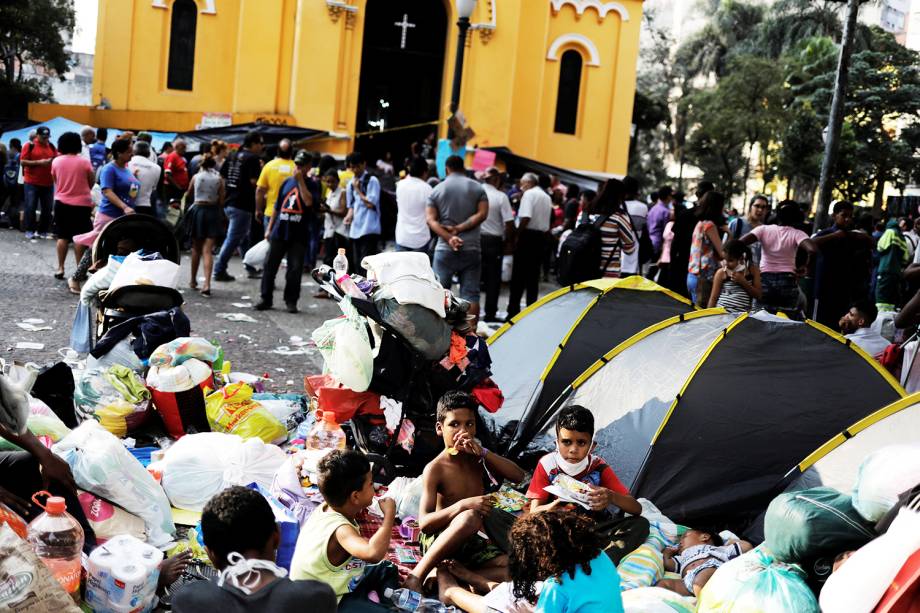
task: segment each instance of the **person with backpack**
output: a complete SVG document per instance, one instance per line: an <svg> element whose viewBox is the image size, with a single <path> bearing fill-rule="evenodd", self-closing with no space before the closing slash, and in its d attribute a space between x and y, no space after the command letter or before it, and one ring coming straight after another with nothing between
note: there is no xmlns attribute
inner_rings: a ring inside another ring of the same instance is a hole
<svg viewBox="0 0 920 613"><path fill-rule="evenodd" d="M518 224L516 236L509 301L507 312L509 321L521 311L520 303L526 289L526 302L528 306L538 300L540 272L544 248L550 228L552 212L552 202L550 197L539 185L539 178L535 173L527 172L520 180L522 195L518 212Z"/></svg>
<svg viewBox="0 0 920 613"><path fill-rule="evenodd" d="M20 155L20 163L23 168L25 201L24 220L26 239L41 238L51 238L49 233L52 217L53 195L53 181L51 173L51 162L58 154L54 146L50 142L50 129L46 126L41 126L36 129L36 137L25 144ZM36 213L40 214L37 222Z"/></svg>

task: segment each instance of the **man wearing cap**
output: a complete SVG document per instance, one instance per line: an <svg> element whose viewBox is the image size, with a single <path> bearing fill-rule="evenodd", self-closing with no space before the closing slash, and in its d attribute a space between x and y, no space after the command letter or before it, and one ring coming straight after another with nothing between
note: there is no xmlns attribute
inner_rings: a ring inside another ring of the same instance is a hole
<svg viewBox="0 0 920 613"><path fill-rule="evenodd" d="M25 144L20 155L20 163L23 168L25 204L24 213L24 226L26 238L50 238L49 230L51 222L53 198L53 180L51 174L51 162L57 154L56 148L50 143L50 129L46 126L40 126L36 131L36 137ZM36 225L36 210L40 213L40 219Z"/></svg>
<svg viewBox="0 0 920 613"><path fill-rule="evenodd" d="M428 163L423 158L415 157L410 161L408 175L397 183L396 190L396 198L398 211L395 232L396 250L406 252L422 252L428 254L431 235L427 222L426 207L432 188L426 181L428 172Z"/></svg>
<svg viewBox="0 0 920 613"><path fill-rule="evenodd" d="M508 196L500 190L503 178L502 172L494 166L487 169L483 174L483 185L488 201L488 215L481 227L482 271L482 279L486 295L484 321L489 322L497 321L498 300L501 287L502 265L506 242L510 241L514 234L514 214Z"/></svg>
<svg viewBox="0 0 920 613"><path fill-rule="evenodd" d="M309 152L300 149L295 156L296 173L282 184L281 188L265 233L265 239L270 241L270 249L263 268L261 284L261 301L254 307L258 310L267 310L273 308L273 295L275 278L283 258L287 257L287 267L285 280L284 299L288 312L297 313L305 254L310 236L317 222L316 213L320 200L319 186L309 175L314 160Z"/></svg>

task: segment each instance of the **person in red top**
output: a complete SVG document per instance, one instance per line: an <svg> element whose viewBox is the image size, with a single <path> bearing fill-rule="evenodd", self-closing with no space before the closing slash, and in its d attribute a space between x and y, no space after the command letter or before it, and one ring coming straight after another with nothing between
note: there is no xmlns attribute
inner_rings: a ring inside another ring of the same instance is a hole
<svg viewBox="0 0 920 613"><path fill-rule="evenodd" d="M58 153L50 141L50 129L46 126L40 126L36 131L36 137L24 145L20 157L20 162L23 168L25 205L24 214L24 228L28 239L39 238L50 238L49 230L52 218L53 190L53 181L51 173L51 163ZM41 214L36 225L36 210Z"/></svg>
<svg viewBox="0 0 920 613"><path fill-rule="evenodd" d="M526 494L531 503L530 512L541 512L570 504L545 491L563 474L589 486L590 492L587 497L587 503L593 515L598 519L608 518L607 507L613 505L628 513L639 515L642 508L604 460L591 454L593 449L594 415L584 406L572 405L562 409L556 423L557 451L546 455L539 461Z"/></svg>
<svg viewBox="0 0 920 613"><path fill-rule="evenodd" d="M186 142L180 138L173 142L173 151L167 155L164 161L164 173L167 201L180 200L187 191L189 186L190 180L188 172L187 163L184 156L187 148Z"/></svg>

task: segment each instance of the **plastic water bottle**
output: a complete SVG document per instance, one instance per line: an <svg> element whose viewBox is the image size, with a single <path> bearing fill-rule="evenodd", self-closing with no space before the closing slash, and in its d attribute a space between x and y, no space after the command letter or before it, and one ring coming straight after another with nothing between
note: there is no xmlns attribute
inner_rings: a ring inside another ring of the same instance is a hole
<svg viewBox="0 0 920 613"><path fill-rule="evenodd" d="M32 500L45 511L29 524L27 540L36 554L50 570L54 577L76 602L80 602L81 554L84 542L84 531L78 522L66 512L65 498L52 496L47 492L39 492L33 496ZM37 498L42 495L48 496L46 504L42 506Z"/></svg>
<svg viewBox="0 0 920 613"><path fill-rule="evenodd" d="M330 411L325 411L312 429L306 441L306 449L321 450L330 450L339 449L344 450L346 447L346 435L342 429L338 424L334 413Z"/></svg>
<svg viewBox="0 0 920 613"><path fill-rule="evenodd" d="M388 588L384 590L384 596L390 600L400 611L414 612L418 610L423 599L422 595L406 588L402 588L395 590Z"/></svg>
<svg viewBox="0 0 920 613"><path fill-rule="evenodd" d="M348 261L346 255L346 250L343 248L339 248L338 253L333 260L332 267L334 271L336 280L347 274L348 270Z"/></svg>

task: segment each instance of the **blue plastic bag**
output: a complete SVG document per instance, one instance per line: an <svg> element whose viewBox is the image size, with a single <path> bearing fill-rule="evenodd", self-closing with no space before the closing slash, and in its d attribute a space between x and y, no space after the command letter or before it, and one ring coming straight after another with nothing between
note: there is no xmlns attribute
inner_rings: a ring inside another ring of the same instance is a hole
<svg viewBox="0 0 920 613"><path fill-rule="evenodd" d="M88 353L91 349L91 307L79 300L73 324L70 342L70 347L79 353Z"/></svg>
<svg viewBox="0 0 920 613"><path fill-rule="evenodd" d="M277 552L275 564L289 571L300 529L300 524L292 512L278 501L272 494L255 483L250 483L247 487L259 492L269 504L274 514L280 533L280 542Z"/></svg>

